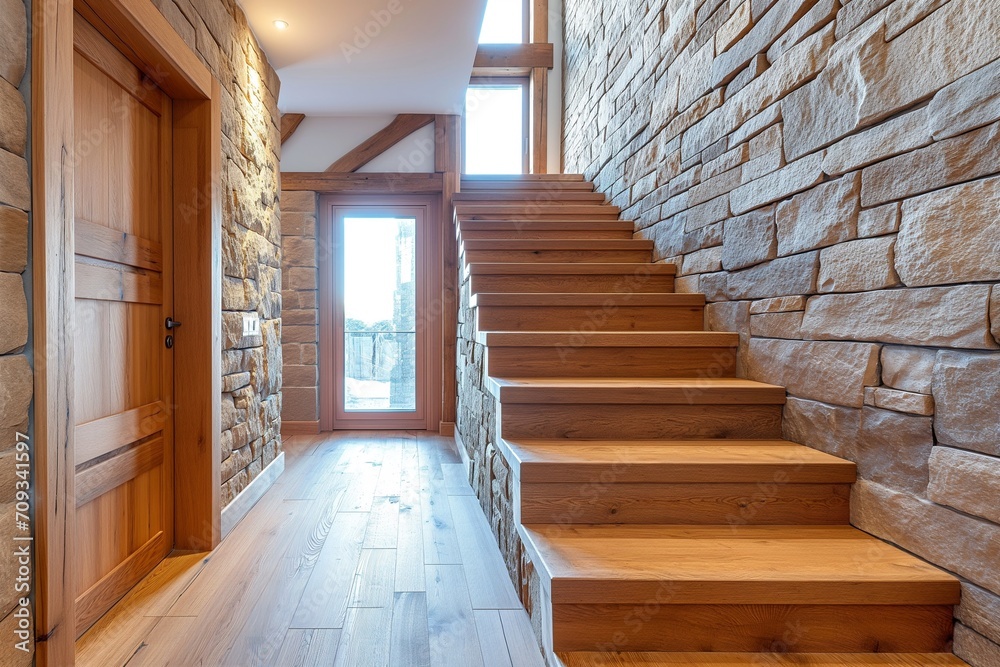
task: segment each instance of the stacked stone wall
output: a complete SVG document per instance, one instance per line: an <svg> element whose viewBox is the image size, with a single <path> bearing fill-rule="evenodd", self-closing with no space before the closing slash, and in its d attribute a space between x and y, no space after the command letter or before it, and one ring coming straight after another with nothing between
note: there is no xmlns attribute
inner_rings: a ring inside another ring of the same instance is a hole
<svg viewBox="0 0 1000 667"><path fill-rule="evenodd" d="M567 0L565 10L564 171L583 173L635 222L636 236L655 241L655 260L679 265L678 291L706 293L710 328L741 333L741 373L789 387L784 426L789 438L858 462L859 476L852 498L852 523L962 577L964 594L957 616L955 652L976 667L1000 664L1000 360L1000 5L992 0L668 0L664 2Z"/></svg>

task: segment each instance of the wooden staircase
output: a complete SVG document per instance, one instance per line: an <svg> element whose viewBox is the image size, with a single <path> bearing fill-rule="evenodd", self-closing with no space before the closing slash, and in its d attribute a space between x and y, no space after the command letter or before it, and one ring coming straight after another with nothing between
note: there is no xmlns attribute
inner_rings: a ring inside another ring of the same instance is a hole
<svg viewBox="0 0 1000 667"><path fill-rule="evenodd" d="M518 531L540 579L544 653L552 665L699 665L710 667L762 665L915 667L965 664L950 653L953 605L959 603L960 583L950 575L849 525L849 491L855 476L855 464L780 438L784 388L736 378L737 334L703 331L704 295L674 293L674 266L651 263L651 243L632 238L632 226L579 176L467 177L454 203L478 341L485 346L488 390L498 399L496 443L512 469Z"/></svg>

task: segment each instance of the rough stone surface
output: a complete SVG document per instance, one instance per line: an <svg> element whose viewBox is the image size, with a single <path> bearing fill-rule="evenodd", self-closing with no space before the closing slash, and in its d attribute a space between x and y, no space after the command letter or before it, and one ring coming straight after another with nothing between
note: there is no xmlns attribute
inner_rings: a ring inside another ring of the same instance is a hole
<svg viewBox="0 0 1000 667"><path fill-rule="evenodd" d="M1000 457L1000 421L997 417L1000 404L1000 354L974 353L948 350L940 352L934 369L933 390L937 414L935 429L939 443Z"/></svg>
<svg viewBox="0 0 1000 667"><path fill-rule="evenodd" d="M873 237L895 233L899 231L900 209L899 203L894 203L860 211L858 218L858 236L862 238Z"/></svg>
<svg viewBox="0 0 1000 667"><path fill-rule="evenodd" d="M997 219L997 212L1000 208L1000 177L981 180L935 192L908 200L903 204L899 238L896 246L895 267L906 286L921 286L993 280L1000 280L1000 224Z"/></svg>
<svg viewBox="0 0 1000 667"><path fill-rule="evenodd" d="M755 337L786 339L802 339L801 328L804 312L797 311L795 312L780 312L756 314L751 315L751 335Z"/></svg>
<svg viewBox="0 0 1000 667"><path fill-rule="evenodd" d="M991 332L995 340L1000 344L1000 287L994 285L992 289L990 308Z"/></svg>
<svg viewBox="0 0 1000 667"><path fill-rule="evenodd" d="M859 178L856 173L820 185L778 205L776 213L776 221L778 232L778 255L783 256L839 243L857 237L857 230Z"/></svg>
<svg viewBox="0 0 1000 667"><path fill-rule="evenodd" d="M28 177L27 164L24 158L4 150L0 149L0 204L5 204L25 211L30 209L30 194Z"/></svg>
<svg viewBox="0 0 1000 667"><path fill-rule="evenodd" d="M731 207L734 213L740 214L779 200L796 193L807 189L820 182L822 175L822 152L790 164L757 180L741 186L731 192Z"/></svg>
<svg viewBox="0 0 1000 667"><path fill-rule="evenodd" d="M0 0L0 76L15 87L19 85L25 73L27 64L27 41L28 31L26 6L22 0Z"/></svg>
<svg viewBox="0 0 1000 667"><path fill-rule="evenodd" d="M1000 642L1000 595L993 593L973 584L964 581L962 588L962 602L956 609L956 618L966 625L995 642Z"/></svg>
<svg viewBox="0 0 1000 667"><path fill-rule="evenodd" d="M859 476L865 479L896 490L923 495L928 482L928 459L934 445L932 421L929 417L909 415L894 411L865 406L862 411L857 463Z"/></svg>
<svg viewBox="0 0 1000 667"><path fill-rule="evenodd" d="M27 416L28 406L31 400L33 389L33 379L31 368L23 355L0 356L0 425L12 425L24 423Z"/></svg>
<svg viewBox="0 0 1000 667"><path fill-rule="evenodd" d="M861 343L819 342L752 338L749 345L748 378L784 386L795 396L834 404L861 407L864 403L864 388L878 382L879 345Z"/></svg>
<svg viewBox="0 0 1000 667"><path fill-rule="evenodd" d="M6 354L20 349L27 343L28 331L28 310L22 278L19 274L0 273L0 332L0 354Z"/></svg>
<svg viewBox="0 0 1000 667"><path fill-rule="evenodd" d="M933 399L931 395L905 391L884 387L866 387L865 404L871 406L915 415L928 416L932 415L934 411Z"/></svg>
<svg viewBox="0 0 1000 667"><path fill-rule="evenodd" d="M806 445L833 455L857 462L861 427L861 411L857 409L789 396L783 411L783 435L786 439Z"/></svg>
<svg viewBox="0 0 1000 667"><path fill-rule="evenodd" d="M812 297L807 304L803 330L808 337L818 340L856 340L915 345L986 349L996 349L997 344L990 334L987 313L989 301L989 286L969 285L969 286L887 290L846 294L831 294Z"/></svg>
<svg viewBox="0 0 1000 667"><path fill-rule="evenodd" d="M930 395L932 391L932 379L937 356L937 350L915 347L885 346L882 351L881 359L882 369L882 381L886 386L905 391Z"/></svg>
<svg viewBox="0 0 1000 667"><path fill-rule="evenodd" d="M283 191L281 195L282 207L293 207L293 225L287 226L282 222L282 269L286 276L284 283L286 308L293 308L283 313L282 342L311 346L319 346L319 317L316 270L318 265L317 242L317 194L310 192L297 192ZM290 422L319 422L319 374L318 359L314 356L309 360L294 356L284 358L284 392L282 412L283 419Z"/></svg>
<svg viewBox="0 0 1000 667"><path fill-rule="evenodd" d="M730 299L756 299L788 295L807 294L815 292L815 288L819 253L815 251L782 258L729 274L728 286Z"/></svg>
<svg viewBox="0 0 1000 667"><path fill-rule="evenodd" d="M750 314L774 313L794 311L805 311L806 299L804 296L791 296L787 297L779 297L751 302L750 310Z"/></svg>
<svg viewBox="0 0 1000 667"><path fill-rule="evenodd" d="M817 287L819 292L859 292L885 289L897 286L901 284L894 267L894 248L896 244L895 235L852 241L825 248L820 252L820 269Z"/></svg>
<svg viewBox="0 0 1000 667"><path fill-rule="evenodd" d="M27 267L28 216L24 211L0 205L0 271L20 273Z"/></svg>
<svg viewBox="0 0 1000 667"><path fill-rule="evenodd" d="M1000 551L1000 526L978 518L969 516L913 495L896 491L866 480L859 480L852 489L851 506L851 522L858 527L890 541L989 590L1000 590L1000 571L995 566L997 555Z"/></svg>
<svg viewBox="0 0 1000 667"><path fill-rule="evenodd" d="M722 267L729 271L748 267L777 257L777 243L774 219L774 207L768 207L747 214L729 219L724 224Z"/></svg>
<svg viewBox="0 0 1000 667"><path fill-rule="evenodd" d="M991 123L1000 118L1000 61L995 61L987 65L941 89L935 94L927 108L928 114L927 132L936 140L948 138Z"/></svg>
<svg viewBox="0 0 1000 667"><path fill-rule="evenodd" d="M927 116L926 107L912 112L906 113L857 134L849 136L828 147L823 164L824 172L831 175L839 175L930 144L932 140L927 129Z"/></svg>
<svg viewBox="0 0 1000 667"><path fill-rule="evenodd" d="M1000 663L1000 646L971 629L959 623L955 626L954 645L954 651L956 655L962 658L974 667L989 667Z"/></svg>
<svg viewBox="0 0 1000 667"><path fill-rule="evenodd" d="M1000 496L1000 459L962 450L939 446L934 448L929 460L930 478L926 497L940 504L949 506L975 516L980 516L1000 525L1000 505L996 501Z"/></svg>
<svg viewBox="0 0 1000 667"><path fill-rule="evenodd" d="M16 87L4 80L0 80L0 148L21 156L25 155L27 140L27 117L25 101Z"/></svg>

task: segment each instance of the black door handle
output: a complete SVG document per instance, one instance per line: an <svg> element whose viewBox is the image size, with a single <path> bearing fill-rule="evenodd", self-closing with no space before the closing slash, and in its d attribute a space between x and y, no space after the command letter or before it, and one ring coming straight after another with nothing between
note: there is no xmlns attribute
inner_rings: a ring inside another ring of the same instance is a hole
<svg viewBox="0 0 1000 667"><path fill-rule="evenodd" d="M172 318L168 317L165 321L165 326L167 330L171 330L177 328L181 326L181 322L173 320Z"/></svg>

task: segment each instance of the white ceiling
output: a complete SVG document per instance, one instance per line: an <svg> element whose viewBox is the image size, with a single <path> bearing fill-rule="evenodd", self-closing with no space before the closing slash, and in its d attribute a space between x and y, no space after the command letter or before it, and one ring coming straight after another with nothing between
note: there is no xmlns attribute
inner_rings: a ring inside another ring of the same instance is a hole
<svg viewBox="0 0 1000 667"><path fill-rule="evenodd" d="M411 113L461 113L487 0L240 0L250 23L281 80L280 111L324 116ZM282 31L273 26L276 19L287 21L290 27Z"/></svg>

